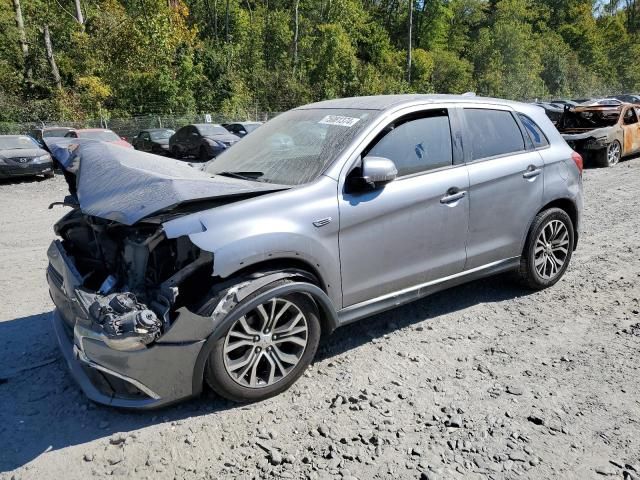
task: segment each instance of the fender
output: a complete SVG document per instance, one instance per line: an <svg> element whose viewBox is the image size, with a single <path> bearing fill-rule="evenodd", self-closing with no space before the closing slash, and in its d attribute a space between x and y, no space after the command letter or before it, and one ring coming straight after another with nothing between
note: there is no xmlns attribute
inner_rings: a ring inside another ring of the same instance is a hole
<svg viewBox="0 0 640 480"><path fill-rule="evenodd" d="M227 294L220 300L213 314L214 318L218 315L222 317L218 321L213 331L208 337L200 351L196 360L193 375L193 396L201 393L203 386L204 370L206 362L214 345L231 325L242 316L274 296L301 292L310 295L316 302L321 314L321 321L324 335L332 333L338 327L338 320L335 308L328 296L318 287L307 281L301 276L305 273L289 271L285 272L269 274L228 289ZM234 307L260 289L284 278L295 278L296 276L302 281L293 282L271 288L260 294L239 308Z"/></svg>

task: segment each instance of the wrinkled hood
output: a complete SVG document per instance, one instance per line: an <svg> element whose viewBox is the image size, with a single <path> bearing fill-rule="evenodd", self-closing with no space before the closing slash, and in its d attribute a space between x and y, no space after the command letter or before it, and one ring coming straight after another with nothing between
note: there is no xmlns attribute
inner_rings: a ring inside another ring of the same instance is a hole
<svg viewBox="0 0 640 480"><path fill-rule="evenodd" d="M21 158L23 157L32 158L48 154L46 151L40 148L34 147L35 148L21 149L0 149L0 158Z"/></svg>
<svg viewBox="0 0 640 480"><path fill-rule="evenodd" d="M86 139L54 139L45 141L52 154L67 171L75 175L75 196L82 211L86 214L115 221L129 225L158 212L189 202L281 190L287 187L212 175L190 167L187 163L121 147L110 143Z"/></svg>
<svg viewBox="0 0 640 480"><path fill-rule="evenodd" d="M576 133L567 133L561 132L562 135L565 141L576 140L580 140L592 137L598 138L599 137L606 137L613 132L616 127L607 127L597 128L592 130L584 131ZM569 131L572 129L565 129Z"/></svg>

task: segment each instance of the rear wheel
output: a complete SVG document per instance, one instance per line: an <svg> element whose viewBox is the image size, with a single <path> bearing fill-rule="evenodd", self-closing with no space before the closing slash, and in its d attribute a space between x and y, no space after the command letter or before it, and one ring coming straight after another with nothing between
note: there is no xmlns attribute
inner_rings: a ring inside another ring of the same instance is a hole
<svg viewBox="0 0 640 480"><path fill-rule="evenodd" d="M297 380L314 358L321 334L321 330L318 311L316 305L305 293L293 293L280 297L274 296L235 321L214 345L209 357L205 371L205 378L210 387L218 394L233 401L244 402L259 401L276 395L287 389ZM249 302L254 295L242 302Z"/></svg>
<svg viewBox="0 0 640 480"><path fill-rule="evenodd" d="M533 289L543 289L555 284L562 276L568 267L574 247L574 232L572 220L564 210L557 208L551 208L538 214L533 222L526 241L518 273L523 285Z"/></svg>

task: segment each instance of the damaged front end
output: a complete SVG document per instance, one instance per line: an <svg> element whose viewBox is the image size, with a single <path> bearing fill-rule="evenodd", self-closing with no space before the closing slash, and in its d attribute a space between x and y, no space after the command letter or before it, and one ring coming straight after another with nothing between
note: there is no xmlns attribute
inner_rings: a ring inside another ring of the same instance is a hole
<svg viewBox="0 0 640 480"><path fill-rule="evenodd" d="M168 240L160 223L143 222L130 226L84 214L80 209L74 209L56 224L55 231L62 240L55 240L48 249L49 264L47 275L51 296L57 308L53 324L72 372L89 397L101 403L127 407L155 407L199 393L191 375L199 352L204 342L214 329L214 319L195 314L199 301L212 286L212 254L198 249L186 236Z"/></svg>
<svg viewBox="0 0 640 480"><path fill-rule="evenodd" d="M604 151L607 147L620 133L620 127L617 125L621 110L619 106L599 106L586 106L566 107L557 125L558 130L571 148L579 153L587 160L591 160L593 156L597 155Z"/></svg>

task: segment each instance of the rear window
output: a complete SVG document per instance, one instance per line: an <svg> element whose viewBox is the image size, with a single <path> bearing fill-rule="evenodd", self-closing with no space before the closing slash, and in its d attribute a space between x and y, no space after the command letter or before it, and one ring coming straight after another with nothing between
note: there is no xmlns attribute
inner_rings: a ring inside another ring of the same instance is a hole
<svg viewBox="0 0 640 480"><path fill-rule="evenodd" d="M530 139L533 144L534 148L542 148L548 146L549 144L548 140L544 134L541 128L529 117L525 115L520 113L519 117Z"/></svg>
<svg viewBox="0 0 640 480"><path fill-rule="evenodd" d="M464 109L468 134L470 140L473 160L491 157L525 150L524 138L515 119L509 111L485 109L470 109Z"/></svg>

